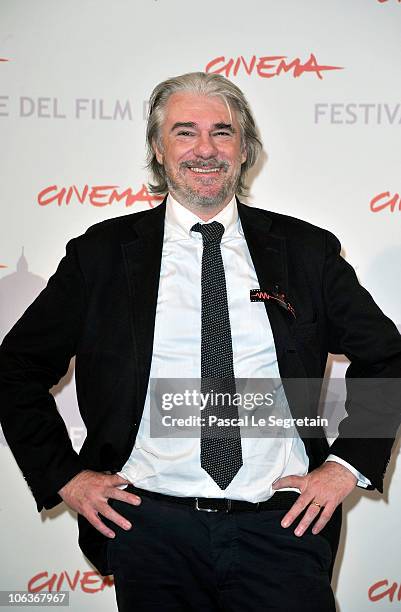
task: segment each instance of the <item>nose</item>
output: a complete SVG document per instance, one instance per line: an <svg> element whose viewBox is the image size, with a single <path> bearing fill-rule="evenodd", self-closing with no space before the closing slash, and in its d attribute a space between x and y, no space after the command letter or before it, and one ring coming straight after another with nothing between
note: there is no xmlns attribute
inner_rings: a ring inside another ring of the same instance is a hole
<svg viewBox="0 0 401 612"><path fill-rule="evenodd" d="M193 150L195 155L200 158L207 159L211 157L216 156L218 151L211 135L207 132L201 132L194 146Z"/></svg>

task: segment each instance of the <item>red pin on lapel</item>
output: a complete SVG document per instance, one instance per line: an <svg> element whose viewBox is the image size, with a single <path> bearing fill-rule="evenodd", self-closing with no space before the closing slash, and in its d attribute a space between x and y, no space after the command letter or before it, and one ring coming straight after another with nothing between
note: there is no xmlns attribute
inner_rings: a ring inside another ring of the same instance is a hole
<svg viewBox="0 0 401 612"><path fill-rule="evenodd" d="M250 302L262 302L273 301L292 314L295 319L296 317L295 310L291 304L286 297L285 293L277 291L271 291L260 289L251 289L250 292Z"/></svg>

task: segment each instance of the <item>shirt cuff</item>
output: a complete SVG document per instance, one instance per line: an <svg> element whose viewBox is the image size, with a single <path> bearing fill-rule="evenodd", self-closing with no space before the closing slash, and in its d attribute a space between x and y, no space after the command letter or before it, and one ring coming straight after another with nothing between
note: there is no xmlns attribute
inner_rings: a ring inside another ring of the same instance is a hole
<svg viewBox="0 0 401 612"><path fill-rule="evenodd" d="M347 468L357 479L357 486L364 488L372 484L370 480L364 476L351 465L347 462L333 454L329 454L326 461L332 461L340 464Z"/></svg>

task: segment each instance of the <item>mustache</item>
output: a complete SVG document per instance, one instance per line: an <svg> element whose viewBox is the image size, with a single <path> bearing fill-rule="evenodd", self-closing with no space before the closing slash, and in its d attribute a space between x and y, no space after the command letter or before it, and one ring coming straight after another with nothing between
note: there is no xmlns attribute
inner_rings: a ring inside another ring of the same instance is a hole
<svg viewBox="0 0 401 612"><path fill-rule="evenodd" d="M223 160L219 161L215 158L210 158L212 159L206 161L204 160L188 160L180 163L180 168L202 168L204 169L209 168L218 168L227 171L229 167L229 163Z"/></svg>

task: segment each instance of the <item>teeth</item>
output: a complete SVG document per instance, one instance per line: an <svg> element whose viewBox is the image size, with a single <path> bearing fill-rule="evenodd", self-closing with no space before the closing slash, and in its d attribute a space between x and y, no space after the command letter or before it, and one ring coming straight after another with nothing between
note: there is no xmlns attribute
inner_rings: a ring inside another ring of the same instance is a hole
<svg viewBox="0 0 401 612"><path fill-rule="evenodd" d="M198 173L202 173L217 172L219 171L219 168L208 168L204 169L200 168L192 167L191 170Z"/></svg>

